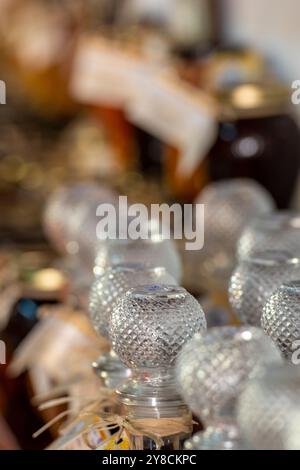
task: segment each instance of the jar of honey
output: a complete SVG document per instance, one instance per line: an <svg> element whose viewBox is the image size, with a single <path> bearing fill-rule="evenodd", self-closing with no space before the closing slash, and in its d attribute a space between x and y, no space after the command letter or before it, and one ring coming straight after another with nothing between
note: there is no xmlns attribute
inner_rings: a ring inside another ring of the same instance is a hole
<svg viewBox="0 0 300 470"><path fill-rule="evenodd" d="M289 91L282 85L271 83L262 84L247 84L239 85L218 93L218 97L222 110L219 123L218 138L207 159L209 175L209 179L213 181L222 179L246 177L254 179L263 185L272 195L276 202L279 209L285 209L290 205L296 186L300 161L300 132L289 107L290 102Z"/></svg>

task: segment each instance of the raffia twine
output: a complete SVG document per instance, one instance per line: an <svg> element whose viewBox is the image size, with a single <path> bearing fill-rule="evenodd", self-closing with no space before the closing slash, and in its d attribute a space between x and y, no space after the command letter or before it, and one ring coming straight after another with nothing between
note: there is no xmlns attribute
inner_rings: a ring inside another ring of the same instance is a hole
<svg viewBox="0 0 300 470"><path fill-rule="evenodd" d="M156 448L159 451L165 442L161 438L178 434L189 434L192 430L193 421L190 416L186 415L182 417L175 418L139 419L132 419L118 415L111 415L109 416L103 417L103 422L93 426L93 429L100 431L104 431L118 427L119 429L115 439L115 444L119 441L124 431L128 434L135 436L143 436L147 437L155 442ZM92 448L86 436L84 436L86 444L92 449L95 450L95 448Z"/></svg>
<svg viewBox="0 0 300 470"><path fill-rule="evenodd" d="M83 401L84 405L79 412L79 415L76 419L72 418L72 410L66 410L59 414L40 428L33 434L33 438L36 438L64 418L69 417L68 421L62 425L59 431L61 435L66 432L80 420L89 415L100 418L107 413L104 412L106 408L116 406L116 399L113 391L100 386L97 400L93 397L81 397ZM40 411L52 408L62 404L66 404L78 399L79 397L74 398L67 396L58 398L48 399L40 404L38 408ZM34 402L37 403L37 397L35 397ZM38 396L39 400L41 400L42 396ZM48 393L48 398L50 398Z"/></svg>
<svg viewBox="0 0 300 470"><path fill-rule="evenodd" d="M64 434L80 421L85 421L86 425L78 431L78 435L82 435L86 445L93 450L97 449L91 445L88 439L88 432L95 430L99 432L120 428L114 441L117 443L120 439L124 431L128 434L135 436L144 436L154 441L158 450L164 445L163 437L179 434L189 434L192 430L193 422L189 414L176 418L163 418L153 419L149 418L143 419L133 419L116 414L103 412L106 407L116 405L116 398L114 392L103 387L101 399L88 404L82 409L77 418L70 421L60 429L60 433ZM46 424L35 433L32 437L37 437L61 419L69 415L68 410L61 413ZM44 410L67 402L69 397L65 397L47 401L41 404L39 408Z"/></svg>

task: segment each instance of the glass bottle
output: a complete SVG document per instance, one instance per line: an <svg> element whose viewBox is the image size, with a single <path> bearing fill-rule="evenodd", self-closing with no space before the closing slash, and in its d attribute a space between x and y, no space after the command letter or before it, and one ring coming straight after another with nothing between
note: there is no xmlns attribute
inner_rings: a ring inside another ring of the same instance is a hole
<svg viewBox="0 0 300 470"><path fill-rule="evenodd" d="M184 284L195 296L199 297L202 305L206 312L209 325L216 326L235 324L236 319L228 302L228 283L236 262L236 244L242 232L250 221L259 215L266 215L273 210L274 204L271 197L262 187L252 180L238 179L209 184L194 203L204 205L204 247L198 251L187 251L181 244L181 253L183 262Z"/></svg>
<svg viewBox="0 0 300 470"><path fill-rule="evenodd" d="M205 229L205 243L203 248L199 253L199 270L198 274L202 283L202 287L206 290L226 290L229 278L235 264L236 257L236 244L243 230L252 218L270 213L274 207L273 201L269 194L262 187L252 180L244 179L237 179L210 184L195 201L196 204L203 204L205 208L204 231Z"/></svg>
<svg viewBox="0 0 300 470"><path fill-rule="evenodd" d="M110 324L110 332L113 348L125 364L132 369L132 377L120 386L116 391L121 408L121 412L131 426L126 430L129 438L131 449L139 450L144 449L153 450L161 448L171 450L182 449L183 441L192 433L192 421L190 413L178 394L174 374L174 364L177 356L183 345L197 332L203 332L206 328L205 316L199 303L184 289L180 287L163 285L149 285L134 288L130 290L120 299L112 313Z"/></svg>
<svg viewBox="0 0 300 470"><path fill-rule="evenodd" d="M177 378L183 398L197 416L202 420L206 428L204 432L195 435L185 444L185 448L191 450L201 450L205 449L224 450L244 449L245 446L236 421L235 411L237 398L243 389L248 379L256 373L262 365L275 361L280 361L280 357L272 343L259 329L252 327L216 327L208 330L207 335L196 335L184 348L179 356L176 369L177 373Z"/></svg>
<svg viewBox="0 0 300 470"><path fill-rule="evenodd" d="M94 327L99 335L109 340L109 320L119 298L131 288L140 285L156 283L172 285L176 285L176 281L166 272L165 268L147 265L130 263L124 263L113 266L107 268L102 275L96 278L91 288L90 294L89 311L90 317ZM125 367L113 350L108 353L103 354L92 364L96 373L102 380L105 386L109 388L114 389L122 383L127 378L131 375L131 370Z"/></svg>
<svg viewBox="0 0 300 470"><path fill-rule="evenodd" d="M107 266L123 263L134 263L165 267L166 271L179 283L181 279L181 261L178 254L176 246L173 240L166 238L155 229L149 233L149 238L143 239L133 240L129 238L125 239L111 239L107 240L105 246L100 245L96 256L94 272L97 275L102 273Z"/></svg>
<svg viewBox="0 0 300 470"><path fill-rule="evenodd" d="M288 364L284 364L280 365L276 364L265 368L259 376L252 379L246 386L239 399L237 410L237 416L240 428L246 441L251 449L260 450L300 450L299 417L299 411L300 407L299 392L300 381L299 368Z"/></svg>
<svg viewBox="0 0 300 470"><path fill-rule="evenodd" d="M209 171L210 177L213 181L241 177L253 178L261 184L271 193L279 209L284 209L289 207L295 189L299 167L300 137L299 129L290 109L290 91L287 87L271 82L263 83L248 83L235 86L220 91L217 96L223 110L219 126L219 133L218 138L208 157Z"/></svg>
<svg viewBox="0 0 300 470"><path fill-rule="evenodd" d="M257 252L248 258L240 262L236 268L231 278L229 288L229 300L233 310L242 323L248 324L261 327L261 318L263 311L263 307L272 294L283 282L299 278L300 270L300 259L287 251L273 250L266 250L263 252Z"/></svg>
<svg viewBox="0 0 300 470"><path fill-rule="evenodd" d="M293 253L299 254L300 250L299 236L300 230L300 217L296 212L286 211L279 211L273 213L258 217L245 228L238 243L238 259L243 259L250 256L259 249L261 251L268 249L287 250Z"/></svg>
<svg viewBox="0 0 300 470"><path fill-rule="evenodd" d="M292 363L298 363L299 359L300 333L300 280L292 280L282 284L272 295L264 306L261 321L261 325L265 333L272 339L274 343L279 349L285 359Z"/></svg>
<svg viewBox="0 0 300 470"><path fill-rule="evenodd" d="M99 205L103 203L116 203L117 196L110 188L101 187L94 183L85 183L75 183L61 187L52 193L49 197L45 207L43 220L45 233L52 245L63 255L75 255L80 256L84 259L84 255L87 256L87 249L93 252L89 255L89 259L93 257L96 243L97 243L96 232L97 221L96 210Z"/></svg>

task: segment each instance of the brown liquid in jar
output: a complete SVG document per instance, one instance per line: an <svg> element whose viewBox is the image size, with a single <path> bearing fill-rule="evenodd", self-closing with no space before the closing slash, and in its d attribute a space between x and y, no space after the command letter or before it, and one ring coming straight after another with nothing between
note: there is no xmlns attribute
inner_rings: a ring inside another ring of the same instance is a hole
<svg viewBox="0 0 300 470"><path fill-rule="evenodd" d="M222 119L219 125L218 138L209 155L208 161L209 173L211 181L238 177L253 178L264 186L274 198L279 209L289 208L295 190L300 163L300 132L296 123L286 108L288 96L284 100L273 95L272 98L268 97L268 101L259 103L256 110L250 109L236 110L236 116L232 119Z"/></svg>

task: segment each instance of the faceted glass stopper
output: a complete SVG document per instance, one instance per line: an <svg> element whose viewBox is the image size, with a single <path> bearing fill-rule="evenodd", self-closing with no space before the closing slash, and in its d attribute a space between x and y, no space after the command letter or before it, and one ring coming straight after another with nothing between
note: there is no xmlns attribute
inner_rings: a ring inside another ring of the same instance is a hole
<svg viewBox="0 0 300 470"><path fill-rule="evenodd" d="M300 357L299 351L300 347L300 281L291 281L285 283L277 290L272 295L264 307L261 322L262 327L267 335L272 339L279 349L284 357L293 363Z"/></svg>
<svg viewBox="0 0 300 470"><path fill-rule="evenodd" d="M238 421L242 434L251 449L266 450L283 450L300 449L300 436L299 421L300 399L299 391L300 387L300 373L299 368L286 364L284 365L276 365L266 368L264 374L249 382L240 397L237 409Z"/></svg>
<svg viewBox="0 0 300 470"><path fill-rule="evenodd" d="M279 212L257 218L244 230L238 243L238 259L244 259L250 256L257 250L262 251L271 249L282 250L287 250L294 254L299 255L300 253L300 218L299 214L288 212Z"/></svg>
<svg viewBox="0 0 300 470"><path fill-rule="evenodd" d="M219 422L225 422L230 423L234 418L234 409L236 400L250 376L258 371L262 364L275 360L280 360L280 356L276 349L260 329L252 327L217 327L208 330L206 335L196 335L183 349L177 361L177 378L183 398L195 414L207 424L215 424Z"/></svg>
<svg viewBox="0 0 300 470"><path fill-rule="evenodd" d="M199 265L201 282L205 284L225 283L231 273L235 263L236 247L237 242L243 230L250 220L257 216L266 214L272 211L274 207L274 203L270 195L264 188L254 181L246 179L234 179L236 180L225 181L214 183L205 188L195 203L205 204L205 244L203 248L199 253Z"/></svg>
<svg viewBox="0 0 300 470"><path fill-rule="evenodd" d="M155 283L160 284L176 285L177 284L171 275L168 274L165 268L159 267L147 266L142 264L130 263L125 263L107 268L102 276L97 277L91 288L90 295L89 312L91 320L96 331L101 335L108 338L108 331L110 315L120 297L131 288L136 286Z"/></svg>
<svg viewBox="0 0 300 470"><path fill-rule="evenodd" d="M107 267L122 263L139 263L149 265L163 266L179 283L181 279L181 262L175 244L172 240L165 239L161 236L155 235L150 238L143 240L142 239L134 240L129 239L123 240L115 239L107 240L104 247L100 246L96 257L94 270L95 274L102 274Z"/></svg>
<svg viewBox="0 0 300 470"><path fill-rule="evenodd" d="M44 230L51 243L63 254L78 254L81 246L88 239L93 248L97 244L96 231L96 227L98 220L96 214L96 210L99 204L104 203L115 203L116 199L116 194L111 190L107 188L98 186L92 183L80 183L60 188L51 194L46 204L44 212Z"/></svg>
<svg viewBox="0 0 300 470"><path fill-rule="evenodd" d="M164 285L151 285L131 289L120 299L112 313L110 323L110 333L113 349L127 366L134 369L168 368L173 365L176 358L183 345L197 332L203 332L206 328L206 322L204 313L200 305L194 297L187 292L184 288Z"/></svg>
<svg viewBox="0 0 300 470"><path fill-rule="evenodd" d="M239 263L231 278L229 288L229 300L235 313L242 323L248 324L256 326L260 326L263 307L274 291L285 281L298 278L300 273L300 260L288 252L273 250L267 250L264 252L258 252Z"/></svg>

